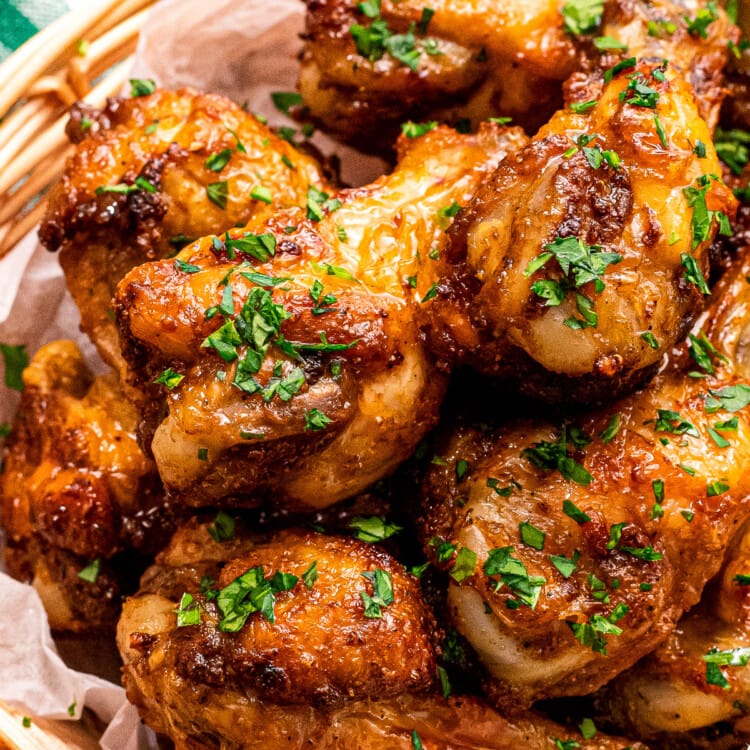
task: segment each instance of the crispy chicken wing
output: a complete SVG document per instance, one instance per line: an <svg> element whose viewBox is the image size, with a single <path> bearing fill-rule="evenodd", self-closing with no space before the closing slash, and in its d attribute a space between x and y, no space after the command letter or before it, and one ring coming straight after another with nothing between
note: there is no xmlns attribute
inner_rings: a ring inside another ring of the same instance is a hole
<svg viewBox="0 0 750 750"><path fill-rule="evenodd" d="M268 222L255 221L222 237L208 237L185 248L176 259L150 263L133 270L119 285L115 305L132 377L146 393L146 421L156 427L151 448L166 488L186 504L203 505L227 497L229 503L253 505L267 498L287 507L322 507L354 494L391 471L413 451L424 433L436 423L446 378L433 365L416 324L417 307L437 293L433 259L457 205L467 202L478 184L506 153L526 141L521 132L488 126L477 135L463 135L441 127L420 138L401 140L401 159L395 172L365 187L311 197L306 208L279 212ZM166 367L177 376L173 389L149 385Z"/></svg>
<svg viewBox="0 0 750 750"><path fill-rule="evenodd" d="M440 451L444 466L433 466L424 485L424 539L431 558L455 566L449 593L451 615L458 630L473 644L491 676L489 689L500 702L527 703L539 697L590 693L666 639L681 614L697 602L704 584L717 572L734 528L747 514L746 499L750 490L750 391L747 352L750 258L746 255L743 263L721 282L708 315L705 334L697 334L673 353L671 364L646 388L597 412L581 415L561 426L524 418L495 432L463 427L454 430Z"/></svg>
<svg viewBox="0 0 750 750"><path fill-rule="evenodd" d="M442 699L433 692L437 668L434 617L424 602L417 580L381 549L354 540L291 530L265 541L240 534L222 543L215 542L204 527L193 523L181 529L144 577L140 593L126 602L118 628L118 643L124 662L124 681L129 695L150 727L173 740L177 750L256 748L380 748L477 749L550 748L555 740L568 741L570 732L541 717L527 715L513 721L500 716L476 698ZM606 750L624 747L627 743L598 735L595 740L571 746Z"/></svg>
<svg viewBox="0 0 750 750"><path fill-rule="evenodd" d="M48 208L39 233L47 249L58 250L69 289L81 313L81 326L110 365L119 370L123 365L110 303L117 283L131 268L146 261L169 256L194 239L267 216L283 207L303 204L309 185L324 189L327 185L315 160L300 153L252 116L225 98L184 89L125 99L111 99L101 112L85 107L74 108L68 134L78 144L66 167L62 177L49 196Z"/></svg>
<svg viewBox="0 0 750 750"><path fill-rule="evenodd" d="M580 15L573 7L577 4L545 0L522 2L478 0L439 0L426 6L419 0L408 0L359 3L354 0L307 0L306 40L299 86L311 116L339 136L367 149L389 148L399 124L406 119L471 120L474 125L490 116L510 116L532 131L542 124L559 104L562 81L583 65L603 69L611 66L622 54L668 60L683 71L694 87L703 115L714 122L724 93L722 72L728 56L727 40L737 41L737 31L721 8L709 13L702 2L608 0L602 13L590 2ZM593 39L600 34L608 43L595 46Z"/></svg>
<svg viewBox="0 0 750 750"><path fill-rule="evenodd" d="M112 627L118 614L121 594L134 588L140 571L134 553L151 554L168 539L173 527L173 517L165 502L154 464L141 453L135 438L136 411L122 394L115 374L92 378L74 342L60 341L41 347L24 373L24 389L19 414L8 442L0 487L3 526L7 535L6 560L9 571L18 578L31 581L42 597L54 630L83 630ZM89 573L78 576L87 567Z"/></svg>
<svg viewBox="0 0 750 750"><path fill-rule="evenodd" d="M604 77L593 78L589 89L575 93L585 112L561 109L527 147L506 158L451 227L452 245L440 260L442 293L430 304L428 328L434 348L446 358L469 361L482 372L510 377L525 389L548 399L575 398L590 401L608 397L650 375L665 351L683 338L704 305L709 246L719 226L726 229L736 201L717 176L721 171L706 123L699 115L689 86L670 65L627 61Z"/></svg>
<svg viewBox="0 0 750 750"><path fill-rule="evenodd" d="M600 705L617 724L630 726L640 736L659 739L663 745L671 747L678 743L719 747L715 735L730 734L733 743L750 741L750 723L747 716L750 699L750 675L746 666L750 652L750 524L746 523L734 540L721 573L706 590L700 604L681 620L677 627L660 647L610 684L599 700ZM690 732L689 738L675 734ZM714 736L713 745L707 740Z"/></svg>

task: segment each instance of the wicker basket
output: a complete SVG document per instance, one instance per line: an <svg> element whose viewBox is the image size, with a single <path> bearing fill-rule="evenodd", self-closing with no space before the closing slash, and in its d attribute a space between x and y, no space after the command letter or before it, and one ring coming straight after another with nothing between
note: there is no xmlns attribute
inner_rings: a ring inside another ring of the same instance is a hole
<svg viewBox="0 0 750 750"><path fill-rule="evenodd" d="M117 93L127 78L140 29L150 6L156 0L101 0L88 7L69 13L51 24L28 41L0 66L0 258L40 221L45 205L39 198L61 172L70 147L64 132L68 107L80 99L100 108L108 97Z"/></svg>

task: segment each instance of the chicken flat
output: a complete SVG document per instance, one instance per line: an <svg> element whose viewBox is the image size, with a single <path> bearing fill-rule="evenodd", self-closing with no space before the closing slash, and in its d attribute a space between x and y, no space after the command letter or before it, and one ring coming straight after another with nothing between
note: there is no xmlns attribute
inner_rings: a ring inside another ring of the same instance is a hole
<svg viewBox="0 0 750 750"><path fill-rule="evenodd" d="M24 373L24 390L19 413L8 442L0 485L2 520L7 536L5 558L10 574L31 582L40 594L53 629L81 631L114 628L123 593L134 589L146 555L152 555L168 539L174 519L165 502L154 464L142 454L135 439L136 411L124 397L114 373L93 378L74 342L60 341L41 347Z"/></svg>
<svg viewBox="0 0 750 750"><path fill-rule="evenodd" d="M670 634L681 615L696 603L706 582L717 572L733 531L748 513L750 430L747 342L750 259L746 259L719 283L704 329L672 352L671 362L649 387L594 413L576 415L561 426L522 419L495 432L467 427L456 428L438 451L443 461L432 467L424 486L424 537L426 550L437 563L453 566L449 595L450 618L479 654L490 675L489 691L504 705L527 704L540 697L590 693L656 647Z"/></svg>
<svg viewBox="0 0 750 750"><path fill-rule="evenodd" d="M264 541L239 532L219 543L210 536L206 527L192 523L181 529L144 577L140 592L126 602L118 628L118 643L124 662L124 679L129 697L150 727L174 741L176 750L315 747L320 749L345 747L448 750L546 748L554 745L606 750L640 746L598 735L589 742L544 718L529 714L513 720L501 716L475 697L443 699L434 690L437 673L434 620L415 579L380 548L350 539L291 530Z"/></svg>
<svg viewBox="0 0 750 750"><path fill-rule="evenodd" d="M413 452L424 433L436 423L446 380L433 364L416 323L419 307L437 294L433 260L457 206L468 201L478 185L508 152L526 142L522 133L488 125L476 135L461 135L445 127L400 142L401 156L397 170L366 187L329 194L313 193L306 208L279 212L268 222L253 222L222 237L208 237L185 248L175 259L141 265L126 276L118 288L115 306L132 382L144 391L147 417L155 426L151 447L162 480L171 494L192 505L210 504L224 497L229 504L255 505L270 496L278 507L318 508L351 496L392 471ZM152 385L165 371L176 374L173 388Z"/></svg>
<svg viewBox="0 0 750 750"><path fill-rule="evenodd" d="M49 250L60 250L60 259L69 289L79 309L82 329L92 339L105 361L118 371L123 367L111 303L117 282L133 267L147 261L174 255L182 246L199 237L223 231L291 205L303 205L310 186L326 190L326 182L315 160L302 154L251 115L223 97L182 89L123 99L111 99L101 112L83 107L74 109L68 133L77 146L48 199L48 207L40 229L40 239Z"/></svg>

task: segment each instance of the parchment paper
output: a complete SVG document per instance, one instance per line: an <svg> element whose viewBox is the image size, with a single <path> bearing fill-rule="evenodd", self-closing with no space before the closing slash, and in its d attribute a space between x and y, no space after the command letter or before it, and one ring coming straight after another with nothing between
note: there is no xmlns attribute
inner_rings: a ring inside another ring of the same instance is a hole
<svg viewBox="0 0 750 750"><path fill-rule="evenodd" d="M304 25L304 6L300 0L164 0L155 6L143 28L132 77L153 78L163 87L192 86L198 89L223 94L267 117L271 125L291 124L284 115L273 109L270 92L294 90L298 72L299 35ZM56 652L41 603L33 589L0 574L0 698L36 716L68 719L68 707L76 703L75 719L86 705L110 725L100 744L107 750L144 750L155 747L153 735L141 726L135 709L126 702L123 689L100 678L68 669ZM97 373L105 369L87 338L79 333L78 311L67 292L56 256L39 247L34 231L0 263L0 343L27 345L30 355L46 342L61 338L74 338ZM364 184L383 172L383 162L365 157L318 134L312 139L325 155L335 152L342 161L342 179L351 185ZM0 385L0 422L11 421L17 407L18 394Z"/></svg>

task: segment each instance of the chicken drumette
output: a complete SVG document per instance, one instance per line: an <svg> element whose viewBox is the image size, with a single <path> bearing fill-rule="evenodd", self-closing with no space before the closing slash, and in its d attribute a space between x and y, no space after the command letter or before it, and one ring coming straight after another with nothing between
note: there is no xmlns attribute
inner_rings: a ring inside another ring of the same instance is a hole
<svg viewBox="0 0 750 750"><path fill-rule="evenodd" d="M442 293L426 309L431 317L425 325L434 349L448 359L467 361L484 373L510 378L527 391L548 399L605 400L649 377L665 352L682 339L705 305L710 244L717 231L728 231L736 200L718 176L721 172L708 127L699 114L691 88L670 64L627 61L571 92L574 100L539 131L528 146L505 159L449 230L452 242L439 261Z"/></svg>
<svg viewBox="0 0 750 750"><path fill-rule="evenodd" d="M747 521L733 541L721 573L706 589L700 603L680 621L675 629L661 646L607 686L598 700L600 711L606 711L608 721L631 728L638 735L663 747L736 747L738 742L750 742L748 711L750 699L750 674L747 668L750 651L750 525Z"/></svg>
<svg viewBox="0 0 750 750"><path fill-rule="evenodd" d="M399 123L407 119L471 120L474 125L490 116L510 116L531 130L541 125L559 104L562 81L582 67L605 69L626 55L670 60L692 82L703 115L714 123L723 97L723 70L729 55L727 41L737 42L738 32L722 9L700 2L609 0L599 9L596 3L565 3L555 0L499 1L438 0L427 5L419 0L407 0L360 3L353 0L306 0L308 11L300 86L309 113L326 128L365 149L389 148Z"/></svg>
<svg viewBox="0 0 750 750"><path fill-rule="evenodd" d="M541 716L526 714L514 719L504 718L474 697L443 699L436 690L437 662L435 619L423 599L417 580L383 550L354 540L293 530L265 540L240 532L220 543L211 538L205 527L193 523L182 528L143 579L141 591L126 603L118 628L118 643L124 662L124 678L128 694L152 729L171 738L178 750L222 747L226 750L245 748L369 748L466 750L527 748L576 747L604 750L622 748L629 743L599 735L589 742Z"/></svg>
<svg viewBox="0 0 750 750"><path fill-rule="evenodd" d="M594 413L577 415L558 425L523 418L495 432L469 427L456 428L438 451L443 460L431 469L424 486L424 546L434 560L453 567L448 600L453 621L479 653L491 677L488 688L500 702L527 703L539 697L590 693L654 648L670 634L681 615L698 601L704 584L717 572L734 529L748 514L750 438L747 342L750 261L747 257L720 282L707 317L705 333L696 332L671 354L671 363L643 390Z"/></svg>
<svg viewBox="0 0 750 750"><path fill-rule="evenodd" d="M49 250L60 250L60 259L70 291L80 311L82 330L92 339L103 358L118 371L123 367L111 303L117 282L132 268L147 261L174 255L184 245L207 234L218 233L251 220L265 217L284 207L304 204L309 187L327 189L319 164L276 135L252 115L225 98L185 89L176 91L158 91L150 95L111 99L101 112L81 105L74 107L67 133L77 145L58 184L52 189L39 238Z"/></svg>
<svg viewBox="0 0 750 750"><path fill-rule="evenodd" d="M2 520L7 536L5 559L11 575L31 582L40 594L54 629L80 631L112 628L119 613L122 594L133 591L147 560L169 537L175 521L163 495L154 464L140 451L134 434L138 414L125 397L114 373L93 378L73 341L58 341L40 348L23 374L24 390L19 413L7 445L0 485Z"/></svg>

